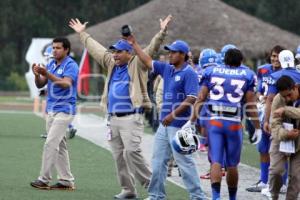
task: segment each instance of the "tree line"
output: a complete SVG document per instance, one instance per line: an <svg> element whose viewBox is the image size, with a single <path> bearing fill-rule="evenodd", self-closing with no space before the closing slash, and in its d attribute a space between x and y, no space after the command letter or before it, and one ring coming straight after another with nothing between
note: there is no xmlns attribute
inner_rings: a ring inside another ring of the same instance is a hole
<svg viewBox="0 0 300 200"><path fill-rule="evenodd" d="M20 1L8 0L0 0L0 7L1 8L0 17L0 90L26 90L27 85L24 78L24 74L28 69L28 65L25 60L25 54L30 43L32 37L53 37L61 35L66 35L72 32L67 25L70 18L77 17L84 21L89 21L89 26L101 22L142 5L151 0L100 0L96 1L90 0L24 0ZM222 1L256 17L287 30L300 35L300 1L294 0L283 1L283 0L272 1L266 0L222 0Z"/></svg>

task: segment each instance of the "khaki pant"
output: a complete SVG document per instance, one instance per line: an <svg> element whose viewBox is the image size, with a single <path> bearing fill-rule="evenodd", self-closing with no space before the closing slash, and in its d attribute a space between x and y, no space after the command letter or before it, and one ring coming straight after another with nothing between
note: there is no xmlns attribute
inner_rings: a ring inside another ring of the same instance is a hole
<svg viewBox="0 0 300 200"><path fill-rule="evenodd" d="M293 200L297 199L300 189L300 172L299 174L300 166L300 153L299 151L294 154L288 155L279 151L279 143L274 141L271 142L270 151L270 157L269 178L270 192L271 192L273 200L277 200L279 196L280 189L283 183L282 182L282 176L285 172L285 164L288 160L289 162L289 171L288 186L286 196L286 200Z"/></svg>
<svg viewBox="0 0 300 200"><path fill-rule="evenodd" d="M74 116L60 112L58 113L48 113L46 121L47 138L44 145L42 159L42 164L39 179L40 180L48 184L52 179L52 173L55 167L56 168L59 182L65 185L74 185L74 178L71 172L70 167L69 158L66 141L66 133L68 126L73 120Z"/></svg>
<svg viewBox="0 0 300 200"><path fill-rule="evenodd" d="M134 176L140 182L143 187L148 187L150 180L151 173L148 166L145 161L140 146L142 139L143 131L144 127L143 122L143 117L140 113L121 117L112 116L110 121L111 135L111 139L109 142L116 165L117 176L122 189L132 193L136 193Z"/></svg>

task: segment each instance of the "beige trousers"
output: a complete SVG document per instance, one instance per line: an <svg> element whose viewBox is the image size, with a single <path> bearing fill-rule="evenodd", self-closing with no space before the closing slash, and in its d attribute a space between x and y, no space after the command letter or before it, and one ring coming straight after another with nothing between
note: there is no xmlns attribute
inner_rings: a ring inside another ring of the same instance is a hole
<svg viewBox="0 0 300 200"><path fill-rule="evenodd" d="M110 120L111 136L109 142L112 152L113 157L115 161L117 174L119 182L123 191L132 193L136 193L134 176L140 183L143 187L148 187L150 180L151 172L143 157L142 152L140 145L142 140L143 131L144 127L143 122L143 115L139 114L133 114L126 116L120 117L112 116Z"/></svg>
<svg viewBox="0 0 300 200"><path fill-rule="evenodd" d="M271 143L270 150L270 156L269 179L269 185L273 200L278 200L279 196L280 189L282 185L282 176L285 172L285 165L286 161L289 161L289 171L288 186L286 196L286 200L296 200L300 191L300 153L299 151L294 154L288 155L279 151L279 143L277 142L272 141Z"/></svg>
<svg viewBox="0 0 300 200"><path fill-rule="evenodd" d="M67 148L66 137L66 133L68 126L72 121L75 115L64 114L66 113L58 112L60 113L48 113L46 121L47 138L44 145L42 159L42 164L39 178L38 179L48 184L52 179L52 172L56 167L59 182L65 185L74 185L74 178L72 174L70 169L69 156Z"/></svg>

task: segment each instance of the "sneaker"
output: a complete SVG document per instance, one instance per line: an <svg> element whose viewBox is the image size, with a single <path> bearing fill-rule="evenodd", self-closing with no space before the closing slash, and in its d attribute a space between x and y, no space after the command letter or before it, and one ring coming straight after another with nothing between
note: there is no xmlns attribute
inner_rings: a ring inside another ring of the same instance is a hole
<svg viewBox="0 0 300 200"><path fill-rule="evenodd" d="M71 191L75 190L75 186L73 185L68 185L70 186L64 185L62 184L58 182L58 183L55 184L51 186L50 187L51 190L67 190Z"/></svg>
<svg viewBox="0 0 300 200"><path fill-rule="evenodd" d="M280 193L284 194L287 193L287 187L284 183L284 186L283 184L280 190Z"/></svg>
<svg viewBox="0 0 300 200"><path fill-rule="evenodd" d="M114 199L125 200L136 200L138 199L136 194L134 193L126 192L122 191L122 192L114 196Z"/></svg>
<svg viewBox="0 0 300 200"><path fill-rule="evenodd" d="M268 187L268 185L264 183L260 180L260 181L257 182L257 183L250 187L246 188L246 191L251 192L261 192L262 190L263 189Z"/></svg>
<svg viewBox="0 0 300 200"><path fill-rule="evenodd" d="M267 199L271 199L271 194L269 190L269 189L268 185L267 187L261 189L261 194L267 197L269 198Z"/></svg>
<svg viewBox="0 0 300 200"><path fill-rule="evenodd" d="M50 189L49 185L39 180L34 180L36 181L32 181L30 184L32 187L45 190L49 190Z"/></svg>
<svg viewBox="0 0 300 200"><path fill-rule="evenodd" d="M71 139L75 137L77 131L78 130L73 128L69 130L67 135L69 140L70 139Z"/></svg>
<svg viewBox="0 0 300 200"><path fill-rule="evenodd" d="M204 144L200 144L199 150L201 151L199 152L207 152L207 149L205 145Z"/></svg>
<svg viewBox="0 0 300 200"><path fill-rule="evenodd" d="M210 172L209 172L205 174L200 176L200 179L210 179Z"/></svg>

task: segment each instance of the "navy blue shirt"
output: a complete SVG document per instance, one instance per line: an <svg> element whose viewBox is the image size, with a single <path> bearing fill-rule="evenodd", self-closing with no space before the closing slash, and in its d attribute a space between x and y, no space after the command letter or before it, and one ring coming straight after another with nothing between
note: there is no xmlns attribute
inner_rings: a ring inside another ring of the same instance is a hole
<svg viewBox="0 0 300 200"><path fill-rule="evenodd" d="M72 79L72 85L68 88L63 88L58 85L54 83L48 78L47 89L48 93L47 98L47 104L46 111L47 113L52 112L62 112L74 115L76 112L77 87L77 82L79 69L77 64L71 57L67 56L60 65L56 65L56 61L52 60L46 65L48 72L60 78L68 77Z"/></svg>
<svg viewBox="0 0 300 200"><path fill-rule="evenodd" d="M169 114L177 108L188 96L192 96L197 97L198 87L199 89L199 83L198 78L196 73L190 65L184 64L181 69L176 70L174 66L164 62L153 61L153 70L155 74L161 75L164 81L163 94L163 102L161 111L160 120L161 121ZM191 114L191 110L187 109L186 111L182 113L178 116L171 122L170 126L177 127L182 127L189 119Z"/></svg>
<svg viewBox="0 0 300 200"><path fill-rule="evenodd" d="M112 73L109 84L108 91L108 113L118 113L133 112L134 110L130 97L129 93L130 77L128 73L128 69L127 64L123 66L115 66L112 72Z"/></svg>

